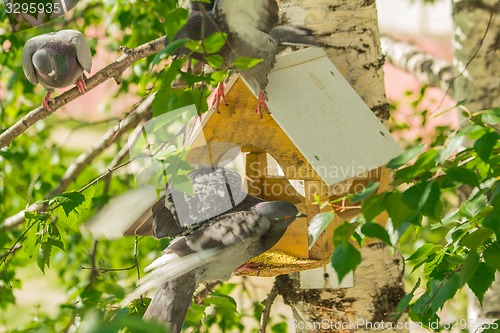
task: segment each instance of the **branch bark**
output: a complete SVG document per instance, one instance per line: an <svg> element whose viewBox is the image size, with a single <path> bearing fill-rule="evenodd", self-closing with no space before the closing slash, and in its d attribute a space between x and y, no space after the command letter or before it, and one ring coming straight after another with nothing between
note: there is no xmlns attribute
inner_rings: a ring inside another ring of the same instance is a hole
<svg viewBox="0 0 500 333"><path fill-rule="evenodd" d="M387 36L381 36L381 46L388 62L414 76L423 84L433 87L438 87L453 94L453 81L457 75L457 70L452 64L433 55L425 52L421 50L409 43L395 40Z"/></svg>
<svg viewBox="0 0 500 333"><path fill-rule="evenodd" d="M163 49L165 45L165 36L159 38L129 50L115 61L104 68L88 79L86 80L87 90L91 90L111 78L115 78L115 81L119 82L123 72L135 62L141 59L157 53ZM6 147L16 138L23 133L30 127L38 121L47 117L60 108L81 95L75 86L74 88L64 93L55 99L55 103L51 105L52 110L50 111L41 106L31 111L4 132L0 134L0 148Z"/></svg>

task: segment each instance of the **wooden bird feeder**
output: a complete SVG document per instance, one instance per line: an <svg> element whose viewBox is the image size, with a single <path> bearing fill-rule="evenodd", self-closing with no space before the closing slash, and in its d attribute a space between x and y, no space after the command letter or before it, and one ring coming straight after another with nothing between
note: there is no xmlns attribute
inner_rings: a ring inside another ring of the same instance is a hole
<svg viewBox="0 0 500 333"><path fill-rule="evenodd" d="M226 96L228 105L221 105L219 115L213 108L206 113L192 136L190 147L199 147L190 151L188 158L197 163L217 165L227 152L237 145L246 156L246 174L248 178L248 193L266 200L285 200L295 204L307 217L294 222L280 242L269 252L252 260L264 263L258 271L242 272L243 275L273 276L325 266L330 259L333 248L332 235L335 224L354 216L359 210L354 209L344 210L340 207L336 212L337 218L309 251L307 229L308 223L320 210L314 197L319 196L322 201L337 198L361 189L370 182L380 182L379 191L383 191L389 183L389 172L382 166L403 151L391 135L346 81L320 48L310 48L278 57L274 70L269 75L268 104L271 114L264 114L261 120L255 112L258 92L253 92L239 74L232 75L226 84ZM269 156L279 163L283 176L269 173ZM291 184L291 179L303 183L303 194L299 193Z"/></svg>

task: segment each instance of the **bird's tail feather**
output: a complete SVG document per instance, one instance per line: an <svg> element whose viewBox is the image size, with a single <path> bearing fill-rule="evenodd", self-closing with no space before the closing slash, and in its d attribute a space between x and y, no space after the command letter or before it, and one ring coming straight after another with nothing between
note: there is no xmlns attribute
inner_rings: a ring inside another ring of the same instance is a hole
<svg viewBox="0 0 500 333"><path fill-rule="evenodd" d="M177 278L182 275L186 274L207 263L215 259L218 251L216 250L206 250L181 257L180 257L173 253L167 253L157 259L145 269L150 272L138 281L138 287L124 299L121 305L125 306L135 299L149 290L164 284L169 281Z"/></svg>
<svg viewBox="0 0 500 333"><path fill-rule="evenodd" d="M317 43L313 34L313 30L301 27L296 27L285 25L280 25L272 29L270 33L274 40L280 45L316 45Z"/></svg>
<svg viewBox="0 0 500 333"><path fill-rule="evenodd" d="M172 333L176 333L180 332L188 309L191 303L193 294L197 287L195 272L190 272L167 282L158 288L147 310L144 315L144 319L150 319L164 324L170 328Z"/></svg>

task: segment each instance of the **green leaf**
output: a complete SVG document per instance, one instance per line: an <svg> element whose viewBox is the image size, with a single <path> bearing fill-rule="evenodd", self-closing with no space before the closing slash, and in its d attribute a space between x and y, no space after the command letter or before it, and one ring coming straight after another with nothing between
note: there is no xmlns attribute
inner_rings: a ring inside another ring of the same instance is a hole
<svg viewBox="0 0 500 333"><path fill-rule="evenodd" d="M242 70L250 69L251 68L263 61L263 59L258 59L247 57L237 57L234 61L234 65L237 69Z"/></svg>
<svg viewBox="0 0 500 333"><path fill-rule="evenodd" d="M411 291L401 299L396 308L396 314L392 318L396 319L407 309L410 302L414 296L414 294L417 289L420 286L421 282L420 276L416 283Z"/></svg>
<svg viewBox="0 0 500 333"><path fill-rule="evenodd" d="M389 235L384 227L383 227L376 223L370 222L364 224L361 229L361 230L365 236L376 238L391 246L391 241Z"/></svg>
<svg viewBox="0 0 500 333"><path fill-rule="evenodd" d="M227 34L225 33L220 32L216 32L204 39L203 44L204 52L207 54L213 54L219 52L224 45L225 45L227 37Z"/></svg>
<svg viewBox="0 0 500 333"><path fill-rule="evenodd" d="M345 222L337 227L334 231L333 238L333 242L335 246L336 246L350 240L356 228L358 227L359 223L350 223L345 221Z"/></svg>
<svg viewBox="0 0 500 333"><path fill-rule="evenodd" d="M47 238L47 244L48 242L51 246L55 246L59 248L64 251L64 244L61 240L53 238L54 237L51 237Z"/></svg>
<svg viewBox="0 0 500 333"><path fill-rule="evenodd" d="M440 150L436 158L436 162L440 164L444 162L449 159L452 154L456 152L462 145L462 143L464 140L464 136L460 135L455 135L449 139L443 149Z"/></svg>
<svg viewBox="0 0 500 333"><path fill-rule="evenodd" d="M496 125L500 123L500 107L496 107L488 110L484 110L481 115L481 118L484 123L491 125Z"/></svg>
<svg viewBox="0 0 500 333"><path fill-rule="evenodd" d="M288 324L285 322L279 322L281 323L274 324L271 328L271 332L274 333L287 333L291 331L288 328Z"/></svg>
<svg viewBox="0 0 500 333"><path fill-rule="evenodd" d="M418 183L406 190L403 194L403 199L410 207L415 209L415 215L422 213L423 214L436 220L441 220L442 204L440 200L441 191L439 185L433 181L431 182L426 182Z"/></svg>
<svg viewBox="0 0 500 333"><path fill-rule="evenodd" d="M477 252L473 250L469 252L469 253L465 259L462 270L460 272L460 281L461 285L463 285L471 280L478 269L480 264L480 258Z"/></svg>
<svg viewBox="0 0 500 333"><path fill-rule="evenodd" d="M494 211L492 211L484 218L483 223L482 223L484 227L491 229L493 231L498 234L500 231L500 214Z"/></svg>
<svg viewBox="0 0 500 333"><path fill-rule="evenodd" d="M500 241L496 241L485 249L483 253L483 257L486 264L495 269L500 271Z"/></svg>
<svg viewBox="0 0 500 333"><path fill-rule="evenodd" d="M407 182L412 181L416 177L421 175L427 172L433 172L433 168L434 168L437 162L438 151L436 148L432 148L419 156L414 164L405 168L398 170L396 174L396 179L402 180Z"/></svg>
<svg viewBox="0 0 500 333"><path fill-rule="evenodd" d="M156 117L167 112L172 110L169 107L172 96L172 89L171 85L176 78L184 64L184 59L179 58L172 61L172 62L166 71L163 77L163 83L162 85L156 94L152 106L153 111L153 115Z"/></svg>
<svg viewBox="0 0 500 333"><path fill-rule="evenodd" d="M416 146L409 149L400 155L394 158L387 163L387 167L391 169L396 169L408 163L409 162L423 151L425 147L425 144L421 144L423 145Z"/></svg>
<svg viewBox="0 0 500 333"><path fill-rule="evenodd" d="M459 274L455 273L451 273L453 274L447 278L443 281L435 280L431 283L434 288L430 287L433 292L434 290L434 294L431 301L431 305L433 312L437 312L443 306L445 302L453 297L461 286Z"/></svg>
<svg viewBox="0 0 500 333"><path fill-rule="evenodd" d="M405 260L412 262L410 261L416 262L420 261L426 258L430 255L435 254L438 250L442 248L442 246L428 243L426 243L419 248L408 258Z"/></svg>
<svg viewBox="0 0 500 333"><path fill-rule="evenodd" d="M213 68L217 68L222 67L224 63L224 59L220 55L216 54L214 55L212 55L205 57L205 61Z"/></svg>
<svg viewBox="0 0 500 333"><path fill-rule="evenodd" d="M365 199L375 193L379 186L379 182L371 182L360 192L362 193L357 193L353 195L350 199L351 202L354 203L361 201Z"/></svg>
<svg viewBox="0 0 500 333"><path fill-rule="evenodd" d="M69 192L58 195L52 198L52 200L60 204L63 208L66 215L67 216L85 201L85 197L82 193L76 192Z"/></svg>
<svg viewBox="0 0 500 333"><path fill-rule="evenodd" d="M204 316L204 308L194 302L193 302L189 308L185 318L185 322L189 325L194 327L199 324L202 320Z"/></svg>
<svg viewBox="0 0 500 333"><path fill-rule="evenodd" d="M471 280L467 283L469 287L473 292L476 296L482 305L483 298L485 293L489 288L495 279L495 270L486 264L484 263L480 263L479 266Z"/></svg>
<svg viewBox="0 0 500 333"><path fill-rule="evenodd" d="M386 207L387 212L392 221L393 224L396 229L400 227L404 222L408 221L413 214L414 214L414 210L410 209L408 205L403 201L403 195L399 192L391 192L386 195L383 206Z"/></svg>
<svg viewBox="0 0 500 333"><path fill-rule="evenodd" d="M343 243L336 245L336 246L332 255L331 262L333 267L337 273L340 283L346 275L351 271L354 271L357 266L361 263L361 255L359 251L348 241L344 241Z"/></svg>
<svg viewBox="0 0 500 333"><path fill-rule="evenodd" d="M227 295L215 293L214 293L207 297L204 301L204 303L213 305L230 310L232 312L236 312L237 305L236 304L235 300L231 297Z"/></svg>
<svg viewBox="0 0 500 333"><path fill-rule="evenodd" d="M308 227L309 241L309 250L312 247L318 238L325 230L328 226L333 220L335 216L333 212L321 212L314 216L310 222Z"/></svg>
<svg viewBox="0 0 500 333"><path fill-rule="evenodd" d="M476 250L479 246L483 245L484 242L489 239L492 234L492 231L488 229L484 228L480 228L466 235L461 239L459 243L467 247L472 250Z"/></svg>
<svg viewBox="0 0 500 333"><path fill-rule="evenodd" d="M494 146L498 143L500 136L497 132L487 132L480 138L474 143L474 148L478 154L478 155L483 161L488 162Z"/></svg>
<svg viewBox="0 0 500 333"><path fill-rule="evenodd" d="M458 183L463 184L461 183L466 184L472 186L479 186L479 180L477 175L474 171L467 169L464 167L457 167L453 166L447 169L446 170L446 176L451 180Z"/></svg>
<svg viewBox="0 0 500 333"><path fill-rule="evenodd" d="M50 257L52 245L47 242L43 242L40 247L37 258L37 264L40 270L44 273L45 266L50 267Z"/></svg>
<svg viewBox="0 0 500 333"><path fill-rule="evenodd" d="M384 201L385 195L376 195L369 197L365 200L362 203L362 210L361 210L367 221L372 221L377 216L382 213L387 206L386 206Z"/></svg>

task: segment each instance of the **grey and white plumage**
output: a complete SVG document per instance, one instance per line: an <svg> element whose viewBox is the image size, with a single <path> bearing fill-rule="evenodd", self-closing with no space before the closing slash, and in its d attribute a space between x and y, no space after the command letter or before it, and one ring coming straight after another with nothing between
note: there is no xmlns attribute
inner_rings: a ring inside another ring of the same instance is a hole
<svg viewBox="0 0 500 333"><path fill-rule="evenodd" d="M127 235L146 235L152 233L156 238L175 237L188 233L210 219L226 213L239 211L248 209L262 200L246 193L243 189L241 176L234 171L220 167L210 167L202 166L190 172L187 176L192 186L192 193L186 193L177 189L170 179L159 200L134 221L125 233Z"/></svg>
<svg viewBox="0 0 500 333"><path fill-rule="evenodd" d="M252 68L241 70L241 74L254 90L259 93L257 111L261 116L261 108L268 110L265 101L267 97L265 92L268 82L267 76L273 67L276 55L282 45L286 45L290 43L314 45L314 39L310 30L288 26L278 26L278 6L276 0L212 0L209 4L192 1L192 6L187 23L173 39L189 38L195 40L201 40L217 31L227 33L227 40L225 46L217 53L223 57L225 66L230 67L238 57L245 57L263 60ZM216 101L217 107L220 98L224 98L223 85L217 89ZM188 53L188 49L181 49L180 52Z"/></svg>
<svg viewBox="0 0 500 333"><path fill-rule="evenodd" d="M49 101L54 101L49 97L55 88L61 88L76 84L81 94L85 93L86 87L83 71L90 72L92 65L92 58L89 46L84 36L80 32L73 30L67 29L34 37L28 40L23 48L22 59L24 73L28 79L33 84L40 83L48 92L41 103L50 111Z"/></svg>
<svg viewBox="0 0 500 333"><path fill-rule="evenodd" d="M84 225L83 230L92 233L94 237L111 239L120 237L124 235L154 236L158 238L169 237L175 237L188 233L208 220L221 214L248 209L263 200L247 194L243 188L241 175L232 170L220 167L200 166L187 174L187 178L191 183L193 193L187 193L177 189L186 185L180 186L171 177L158 199L156 191L153 187L144 187L140 189L129 191L113 199L88 222Z"/></svg>
<svg viewBox="0 0 500 333"><path fill-rule="evenodd" d="M150 272L139 281L139 286L133 294L129 296L126 302L155 287L159 287L144 316L147 319L151 319L163 322L171 328L173 332L180 332L182 324L193 294L199 283L229 279L236 269L250 259L268 250L277 243L291 223L298 217L303 216L292 203L281 201L259 203L247 210L224 214L210 220L191 232L174 240L165 250L163 255L145 269Z"/></svg>

